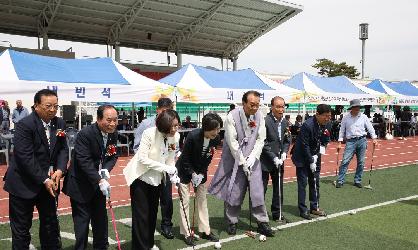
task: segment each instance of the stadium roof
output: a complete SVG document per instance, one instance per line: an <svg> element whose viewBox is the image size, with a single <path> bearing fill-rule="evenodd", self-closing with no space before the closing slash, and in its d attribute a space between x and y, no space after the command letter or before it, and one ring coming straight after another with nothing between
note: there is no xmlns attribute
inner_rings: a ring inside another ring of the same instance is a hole
<svg viewBox="0 0 418 250"><path fill-rule="evenodd" d="M224 58L234 58L256 39L302 11L302 6L283 1L265 0L120 0L15 0L11 1L0 1L0 32L18 35L41 37L46 33L49 38L100 44L118 45L126 47L174 52L179 51L185 54L199 55Z"/></svg>

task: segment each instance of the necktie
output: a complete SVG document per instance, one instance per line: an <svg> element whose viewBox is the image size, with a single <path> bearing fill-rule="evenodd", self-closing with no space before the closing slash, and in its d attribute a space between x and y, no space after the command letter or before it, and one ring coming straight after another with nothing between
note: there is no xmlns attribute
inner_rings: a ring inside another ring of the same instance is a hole
<svg viewBox="0 0 418 250"><path fill-rule="evenodd" d="M106 149L108 137L108 134L106 133L104 134L103 135L103 144L105 151Z"/></svg>
<svg viewBox="0 0 418 250"><path fill-rule="evenodd" d="M48 145L50 145L50 125L48 124L46 124L44 128L45 128L46 138L47 136Z"/></svg>

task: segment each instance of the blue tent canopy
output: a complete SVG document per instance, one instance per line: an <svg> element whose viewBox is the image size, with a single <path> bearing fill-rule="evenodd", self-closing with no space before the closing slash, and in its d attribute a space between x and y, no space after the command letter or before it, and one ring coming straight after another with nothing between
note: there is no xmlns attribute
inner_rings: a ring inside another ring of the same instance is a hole
<svg viewBox="0 0 418 250"><path fill-rule="evenodd" d="M366 94L366 93L353 84L351 80L344 76L330 77L322 77L316 76L303 72L297 74L290 79L287 80L283 83L287 86L303 91L307 91L307 87L305 84L313 85L318 88L325 92L330 93L339 93L362 94ZM305 80L304 76L309 80L311 81L308 81Z"/></svg>
<svg viewBox="0 0 418 250"><path fill-rule="evenodd" d="M375 80L374 80L366 85L366 87L367 87L376 91L387 94L387 93L382 84L382 81L378 79L377 79Z"/></svg>
<svg viewBox="0 0 418 250"><path fill-rule="evenodd" d="M303 91L305 91L304 80L303 82L303 77L305 73L302 72L295 75L291 78L283 82L283 84L289 87Z"/></svg>
<svg viewBox="0 0 418 250"><path fill-rule="evenodd" d="M365 92L364 92L354 85L348 78L344 76L328 77L320 77L308 74L308 78L313 82L320 88L326 92L333 93L344 93L361 94L365 94Z"/></svg>
<svg viewBox="0 0 418 250"><path fill-rule="evenodd" d="M202 67L195 67L195 69L198 73L211 87L216 88L226 88L224 87L235 89L252 89L269 90L273 89L267 85L255 74L253 70L247 69L236 71L220 71L212 70Z"/></svg>
<svg viewBox="0 0 418 250"><path fill-rule="evenodd" d="M83 59L66 59L36 55L10 50L10 57L19 80L57 82L80 83L105 84L129 84L129 82L125 79L117 69L111 58ZM32 66L36 64L36 68Z"/></svg>
<svg viewBox="0 0 418 250"><path fill-rule="evenodd" d="M380 92L388 94L384 87L385 86L389 88L393 91L399 94L407 96L418 96L418 88L417 88L409 82L408 81L398 82L387 82L377 79L375 80L374 80L365 86L367 87Z"/></svg>
<svg viewBox="0 0 418 250"><path fill-rule="evenodd" d="M187 66L185 66L180 69L159 80L161 82L175 87L180 81L186 73L187 69Z"/></svg>
<svg viewBox="0 0 418 250"><path fill-rule="evenodd" d="M188 68L189 66L193 67L196 72L210 87L215 88L243 89L273 90L272 88L262 81L252 69L247 69L235 71L222 71L214 70L199 66L188 64L177 71L171 74L164 78L160 79L160 83L161 82L175 86L185 77L187 77ZM190 82L190 86L194 83Z"/></svg>

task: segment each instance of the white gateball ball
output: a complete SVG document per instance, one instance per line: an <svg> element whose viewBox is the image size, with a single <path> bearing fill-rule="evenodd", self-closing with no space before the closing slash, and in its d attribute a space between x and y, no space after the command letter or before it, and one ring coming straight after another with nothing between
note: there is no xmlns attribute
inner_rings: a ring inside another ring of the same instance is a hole
<svg viewBox="0 0 418 250"><path fill-rule="evenodd" d="M214 245L214 248L217 249L221 249L221 247L222 247L220 242L216 242Z"/></svg>
<svg viewBox="0 0 418 250"><path fill-rule="evenodd" d="M264 235L260 235L259 237L259 241L263 242L266 241L266 236Z"/></svg>

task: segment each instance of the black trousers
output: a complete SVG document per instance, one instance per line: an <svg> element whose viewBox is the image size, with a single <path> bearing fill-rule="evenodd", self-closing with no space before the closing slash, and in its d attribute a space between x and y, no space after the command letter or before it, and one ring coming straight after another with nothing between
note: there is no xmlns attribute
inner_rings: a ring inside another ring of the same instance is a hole
<svg viewBox="0 0 418 250"><path fill-rule="evenodd" d="M172 190L172 184L169 180L169 177L167 173L166 176L166 183L162 185L161 183L162 187L159 192L160 196L161 218L162 218L161 223L161 228L162 230L167 229L171 229L173 225L172 221L173 211Z"/></svg>
<svg viewBox="0 0 418 250"><path fill-rule="evenodd" d="M93 235L93 249L107 249L109 245L108 240L108 220L106 206L106 198L98 188L93 197L90 201L86 203L82 203L78 202L70 198L72 210L72 216L74 224L74 229L76 240L74 248L78 250L86 249L88 241L89 227L89 223L91 222L92 229Z"/></svg>
<svg viewBox="0 0 418 250"><path fill-rule="evenodd" d="M42 188L38 195L31 199L25 199L9 194L9 207L10 225L12 233L12 249L29 249L30 242L31 240L30 229L32 225L34 206L38 209L40 225L39 230L39 236L41 245L41 249L62 249L59 229L59 225L55 203L55 199L49 194L45 188Z"/></svg>
<svg viewBox="0 0 418 250"><path fill-rule="evenodd" d="M151 249L154 245L154 234L156 226L157 215L158 211L158 203L159 197L155 194L161 191L161 185L157 186L153 186L146 183L141 180L137 179L131 184L130 189L131 202L132 218L132 249L141 250L147 250Z"/></svg>
<svg viewBox="0 0 418 250"><path fill-rule="evenodd" d="M320 196L319 187L320 167L317 166L316 170L313 174L308 164L307 166L296 167L296 171L298 188L298 206L300 214L308 212L305 204L306 194L306 187L309 183L309 192L310 210L314 210L319 208L319 200ZM320 161L320 158L317 160Z"/></svg>
<svg viewBox="0 0 418 250"><path fill-rule="evenodd" d="M262 176L264 188L264 194L266 194L269 178L271 175L273 190L271 209L272 216L275 220L275 218L279 218L280 214L280 210L282 209L283 199L283 183L284 165L283 165L278 168L280 168L280 180L279 177L279 169L273 166L273 170L269 172L270 171L262 171ZM280 186L280 193L279 190L279 184Z"/></svg>

